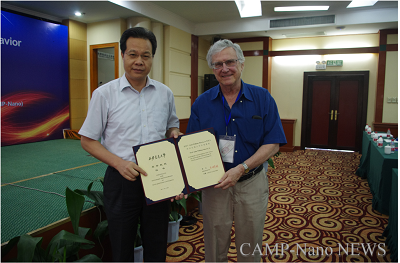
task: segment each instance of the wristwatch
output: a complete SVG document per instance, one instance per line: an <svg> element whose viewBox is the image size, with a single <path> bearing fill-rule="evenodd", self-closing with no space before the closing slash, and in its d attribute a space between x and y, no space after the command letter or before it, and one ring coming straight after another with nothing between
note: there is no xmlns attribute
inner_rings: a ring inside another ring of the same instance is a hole
<svg viewBox="0 0 400 263"><path fill-rule="evenodd" d="M248 165L243 162L242 164L245 169L245 174L249 172L250 170L248 166L246 166Z"/></svg>

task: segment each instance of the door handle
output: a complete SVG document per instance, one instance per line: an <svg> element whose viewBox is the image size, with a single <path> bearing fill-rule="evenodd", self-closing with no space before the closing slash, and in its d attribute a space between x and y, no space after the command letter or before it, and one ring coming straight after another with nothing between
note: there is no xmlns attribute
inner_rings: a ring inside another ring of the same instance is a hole
<svg viewBox="0 0 400 263"><path fill-rule="evenodd" d="M331 116L330 120L333 120L333 110L332 109L330 114ZM328 114L329 114L329 113L328 112Z"/></svg>
<svg viewBox="0 0 400 263"><path fill-rule="evenodd" d="M338 114L336 109L335 112L335 122L337 120L337 116L339 113Z"/></svg>

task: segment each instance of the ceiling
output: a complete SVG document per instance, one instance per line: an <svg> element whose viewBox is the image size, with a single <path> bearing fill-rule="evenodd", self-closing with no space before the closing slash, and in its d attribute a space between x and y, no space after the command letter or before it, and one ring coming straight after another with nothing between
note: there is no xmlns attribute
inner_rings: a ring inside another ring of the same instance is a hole
<svg viewBox="0 0 400 263"><path fill-rule="evenodd" d="M288 37L307 37L322 33L327 36L336 35L376 33L382 29L398 28L398 1L378 1L373 7L346 8L351 1L262 1L262 17L241 18L234 1L125 1L113 0L109 1L1 1L2 7L60 22L64 19L71 19L85 23L91 23L119 18L140 17L146 17L152 20L173 26L192 34L209 38L215 37L234 38L268 36L274 39L280 39ZM320 16L335 15L334 23L327 24L299 25L275 28L270 26L271 20ZM274 7L281 6L293 6L296 5L327 5L331 7L326 11L302 12L274 12ZM77 17L73 14L78 10L85 14L81 17ZM339 30L338 27L345 27Z"/></svg>

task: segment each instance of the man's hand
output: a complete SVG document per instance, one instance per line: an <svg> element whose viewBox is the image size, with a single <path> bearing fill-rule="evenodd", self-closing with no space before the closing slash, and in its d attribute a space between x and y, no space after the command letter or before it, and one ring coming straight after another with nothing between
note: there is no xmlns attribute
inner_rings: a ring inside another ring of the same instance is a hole
<svg viewBox="0 0 400 263"><path fill-rule="evenodd" d="M136 164L133 162L122 160L120 161L116 167L115 167L124 178L130 181L135 181L137 176L140 174L147 176L147 173L141 168Z"/></svg>
<svg viewBox="0 0 400 263"><path fill-rule="evenodd" d="M224 190L228 189L230 187L234 186L242 175L243 175L244 171L244 168L241 164L237 166L233 168L232 168L225 173L223 177L219 180L219 184L214 187L215 188L221 188Z"/></svg>
<svg viewBox="0 0 400 263"><path fill-rule="evenodd" d="M166 133L166 137L169 138L178 138L179 135L183 135L184 134L180 132L178 128L170 128Z"/></svg>
<svg viewBox="0 0 400 263"><path fill-rule="evenodd" d="M182 193L178 195L174 198L171 198L171 202L173 202L175 200L180 200L184 198L187 199L188 197L188 195L185 195Z"/></svg>

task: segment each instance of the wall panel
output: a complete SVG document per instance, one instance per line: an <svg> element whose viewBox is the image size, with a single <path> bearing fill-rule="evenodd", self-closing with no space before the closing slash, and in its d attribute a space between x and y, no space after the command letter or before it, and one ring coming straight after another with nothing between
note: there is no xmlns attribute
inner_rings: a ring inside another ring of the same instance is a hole
<svg viewBox="0 0 400 263"><path fill-rule="evenodd" d="M171 26L164 26L164 59L165 63L164 72L164 83L173 91L175 98L175 104L178 118L181 119L189 118L191 105L191 43L192 35Z"/></svg>

